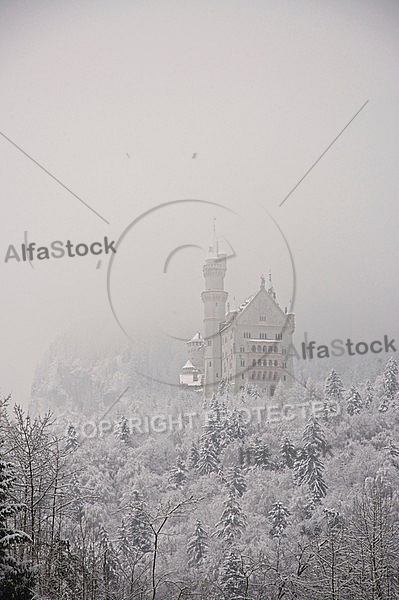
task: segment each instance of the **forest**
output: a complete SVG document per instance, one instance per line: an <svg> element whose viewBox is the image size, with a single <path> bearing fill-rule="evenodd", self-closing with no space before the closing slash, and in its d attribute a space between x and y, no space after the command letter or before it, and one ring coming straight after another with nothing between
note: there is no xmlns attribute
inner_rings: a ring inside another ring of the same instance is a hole
<svg viewBox="0 0 399 600"><path fill-rule="evenodd" d="M103 417L107 405L99 402L96 410L71 409L67 386L95 394L82 381L82 371L71 370L68 381L54 370L52 377L60 380L47 387L46 396L54 399L54 411L25 410L8 395L0 401L0 600L182 600L190 598L217 600L391 600L399 598L399 434L399 391L397 362L392 356L376 375L347 386L334 368L325 379L307 379L288 390L277 388L273 402L282 405L318 401L323 408L317 413L284 420L245 421L241 408L268 404L255 386L249 386L236 398L226 383L206 402L197 393L180 391L163 400L146 397L137 384L113 410L116 426L90 436L82 426L89 413L92 421ZM165 431L140 433L130 427L130 416L147 404L154 414L161 409L172 414L193 410L208 416L191 427L175 427ZM125 382L115 366L107 398L116 399ZM61 414L57 411L64 402L70 409ZM36 383L44 398L43 378Z"/></svg>

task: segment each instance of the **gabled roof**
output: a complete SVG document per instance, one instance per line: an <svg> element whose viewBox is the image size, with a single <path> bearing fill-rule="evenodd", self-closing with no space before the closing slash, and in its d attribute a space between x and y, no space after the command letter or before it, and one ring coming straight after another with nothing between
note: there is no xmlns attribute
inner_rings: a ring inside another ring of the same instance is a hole
<svg viewBox="0 0 399 600"><path fill-rule="evenodd" d="M200 341L204 341L202 337L200 332L198 330L195 335L190 339L188 343L191 342Z"/></svg>
<svg viewBox="0 0 399 600"><path fill-rule="evenodd" d="M245 302L241 304L237 312L236 320L239 320L241 316L248 308L260 295L264 295L270 299L274 306L281 314L285 319L286 316L281 308L274 298L272 294L267 291L262 285L257 293L249 297Z"/></svg>

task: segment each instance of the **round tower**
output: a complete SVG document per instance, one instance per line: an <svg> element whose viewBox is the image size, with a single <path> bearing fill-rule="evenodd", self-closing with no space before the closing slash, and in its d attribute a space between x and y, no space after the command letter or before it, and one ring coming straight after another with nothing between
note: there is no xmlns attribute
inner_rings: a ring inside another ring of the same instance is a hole
<svg viewBox="0 0 399 600"><path fill-rule="evenodd" d="M203 269L203 273L205 282L205 289L201 295L204 307L204 313L203 322L204 326L205 360L205 395L211 395L222 378L222 361L221 338L219 334L220 326L225 321L226 307L226 303L228 294L224 289L224 280L227 268L226 265L226 253L223 249L219 240L217 240L215 226L214 224L213 231L213 237Z"/></svg>

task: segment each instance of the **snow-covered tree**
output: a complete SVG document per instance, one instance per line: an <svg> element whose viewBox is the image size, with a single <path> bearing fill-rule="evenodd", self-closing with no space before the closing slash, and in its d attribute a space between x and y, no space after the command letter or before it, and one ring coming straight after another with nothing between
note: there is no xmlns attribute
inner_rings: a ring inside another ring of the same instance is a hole
<svg viewBox="0 0 399 600"><path fill-rule="evenodd" d="M115 432L115 436L120 439L127 444L129 442L130 436L131 434L129 425L128 420L125 416L121 416L116 424Z"/></svg>
<svg viewBox="0 0 399 600"><path fill-rule="evenodd" d="M130 553L140 554L149 553L152 549L152 531L150 525L148 516L145 510L144 502L138 492L134 492L134 498L128 514L127 518L123 520L121 527L119 529L119 541L120 547L128 548Z"/></svg>
<svg viewBox="0 0 399 600"><path fill-rule="evenodd" d="M271 459L271 453L268 445L263 439L256 437L252 442L249 447L249 452L251 464L252 466L264 469L268 469L273 470L275 466L274 462Z"/></svg>
<svg viewBox="0 0 399 600"><path fill-rule="evenodd" d="M219 471L220 467L220 462L218 456L212 443L202 440L199 452L199 457L196 469L200 475L206 475L210 473Z"/></svg>
<svg viewBox="0 0 399 600"><path fill-rule="evenodd" d="M243 563L242 559L236 551L232 550L224 560L220 582L221 582L221 587L224 593L224 598L234 600L243 600L248 597L246 593L247 585L247 579L244 572Z"/></svg>
<svg viewBox="0 0 399 600"><path fill-rule="evenodd" d="M191 446L188 454L187 465L189 469L194 469L197 467L200 455L198 448L198 446L193 442Z"/></svg>
<svg viewBox="0 0 399 600"><path fill-rule="evenodd" d="M373 402L374 398L374 387L371 381L367 379L365 389L364 407L366 408L370 407Z"/></svg>
<svg viewBox="0 0 399 600"><path fill-rule="evenodd" d="M275 538L279 538L283 535L284 531L288 524L288 517L290 516L290 512L287 507L283 506L282 502L275 502L269 512L268 517L271 522L272 526L270 530L270 535Z"/></svg>
<svg viewBox="0 0 399 600"><path fill-rule="evenodd" d="M284 467L288 467L290 469L294 468L296 457L296 451L295 447L289 439L285 437L285 439L281 445L280 449L280 453L282 458L282 463Z"/></svg>
<svg viewBox="0 0 399 600"><path fill-rule="evenodd" d="M383 380L384 394L379 407L379 412L386 412L391 405L394 404L398 394L399 389L398 376L398 363L394 357L390 357L385 367L383 374Z"/></svg>
<svg viewBox="0 0 399 600"><path fill-rule="evenodd" d="M226 445L228 441L226 426L226 417L224 411L221 407L216 397L215 397L212 404L211 410L208 412L206 425L203 426L203 432L201 436L201 443L207 445L212 444L217 455Z"/></svg>
<svg viewBox="0 0 399 600"><path fill-rule="evenodd" d="M189 539L187 545L187 551L189 558L188 562L189 566L198 566L202 564L205 560L208 549L208 535L202 524L200 520L197 520L193 534Z"/></svg>
<svg viewBox="0 0 399 600"><path fill-rule="evenodd" d="M176 464L171 470L169 476L169 481L175 488L179 488L183 485L187 478L186 472L187 470L184 461L179 455L176 460Z"/></svg>
<svg viewBox="0 0 399 600"><path fill-rule="evenodd" d="M69 451L74 452L79 447L79 443L77 439L77 432L75 427L71 424L70 424L68 428L67 433L66 450Z"/></svg>
<svg viewBox="0 0 399 600"><path fill-rule="evenodd" d="M239 497L241 497L247 489L247 486L244 475L241 468L238 466L234 466L229 469L226 476L226 483L228 487L229 491L233 492Z"/></svg>
<svg viewBox="0 0 399 600"><path fill-rule="evenodd" d="M240 537L246 525L246 518L242 510L241 506L236 498L234 493L230 492L227 498L224 502L224 508L220 520L215 527L216 530L215 535L229 543L232 543L235 539Z"/></svg>
<svg viewBox="0 0 399 600"><path fill-rule="evenodd" d="M294 475L294 480L297 485L307 484L314 500L317 502L326 495L327 487L323 477L325 468L324 465L320 459L319 453L314 445L308 445L303 450L300 457L295 464Z"/></svg>
<svg viewBox="0 0 399 600"><path fill-rule="evenodd" d="M0 600L30 600L34 595L33 591L34 583L34 574L31 566L16 559L13 552L13 547L20 544L27 543L32 541L28 535L12 526L11 524L16 515L25 507L23 505L15 503L13 499L13 487L15 480L11 464L4 461L0 453ZM3 450L0 444L0 452Z"/></svg>
<svg viewBox="0 0 399 600"><path fill-rule="evenodd" d="M327 444L323 428L318 421L313 415L308 421L305 428L302 438L303 442L303 446L305 449L311 446L318 452L325 453L326 447L327 449Z"/></svg>
<svg viewBox="0 0 399 600"><path fill-rule="evenodd" d="M247 428L244 422L243 418L242 413L235 408L231 413L228 418L226 422L226 434L230 440L241 440L245 438L247 434Z"/></svg>
<svg viewBox="0 0 399 600"><path fill-rule="evenodd" d="M328 418L329 414L336 412L336 406L343 400L344 387L341 379L337 373L333 368L325 380L324 395L324 412L325 418Z"/></svg>
<svg viewBox="0 0 399 600"><path fill-rule="evenodd" d="M351 416L358 414L361 410L363 405L361 396L359 390L355 386L351 386L346 396L346 407L347 413Z"/></svg>

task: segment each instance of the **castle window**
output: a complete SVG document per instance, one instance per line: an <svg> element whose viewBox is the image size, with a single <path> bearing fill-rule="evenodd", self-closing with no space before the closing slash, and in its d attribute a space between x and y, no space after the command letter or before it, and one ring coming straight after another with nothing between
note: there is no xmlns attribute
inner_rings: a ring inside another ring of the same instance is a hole
<svg viewBox="0 0 399 600"><path fill-rule="evenodd" d="M282 354L285 355L286 353L286 349L284 346L282 349Z"/></svg>
<svg viewBox="0 0 399 600"><path fill-rule="evenodd" d="M255 379L255 374L256 376L255 372L252 372L251 377L253 379Z"/></svg>
<svg viewBox="0 0 399 600"><path fill-rule="evenodd" d="M269 366L273 366L273 361L271 360L269 360Z"/></svg>
<svg viewBox="0 0 399 600"><path fill-rule="evenodd" d="M244 379L244 374L242 374L242 379Z"/></svg>
<svg viewBox="0 0 399 600"><path fill-rule="evenodd" d="M256 347L254 344L252 347L252 352L256 352Z"/></svg>
<svg viewBox="0 0 399 600"><path fill-rule="evenodd" d="M270 370L269 375L268 379L269 378L270 381L272 378L272 373Z"/></svg>
<svg viewBox="0 0 399 600"><path fill-rule="evenodd" d="M212 366L212 362L210 360L209 362L209 366L211 367Z"/></svg>
<svg viewBox="0 0 399 600"><path fill-rule="evenodd" d="M274 385L273 384L270 388L270 395L273 396L275 392L275 388L276 389Z"/></svg>
<svg viewBox="0 0 399 600"><path fill-rule="evenodd" d="M274 353L277 353L278 351L278 350L277 346L274 346L273 349Z"/></svg>
<svg viewBox="0 0 399 600"><path fill-rule="evenodd" d="M252 364L254 366L256 366L256 359L253 359Z"/></svg>
<svg viewBox="0 0 399 600"><path fill-rule="evenodd" d="M268 353L271 353L272 352L272 348L270 345L268 348Z"/></svg>
<svg viewBox="0 0 399 600"><path fill-rule="evenodd" d="M274 366L278 366L278 362L276 359L274 362Z"/></svg>
<svg viewBox="0 0 399 600"><path fill-rule="evenodd" d="M277 373L278 372L274 372L274 374L273 379L276 380L277 380L277 376L278 378Z"/></svg>
<svg viewBox="0 0 399 600"><path fill-rule="evenodd" d="M266 315L260 315L259 319L261 320L259 321L266 321Z"/></svg>
<svg viewBox="0 0 399 600"><path fill-rule="evenodd" d="M261 366L262 362L261 359L258 359L257 364L259 366Z"/></svg>
<svg viewBox="0 0 399 600"><path fill-rule="evenodd" d="M286 376L284 374L284 381L286 381Z"/></svg>
<svg viewBox="0 0 399 600"><path fill-rule="evenodd" d="M240 352L244 353L245 351L245 347L243 346L240 347Z"/></svg>
<svg viewBox="0 0 399 600"><path fill-rule="evenodd" d="M263 353L266 353L267 351L267 347L265 346L263 346Z"/></svg>
<svg viewBox="0 0 399 600"><path fill-rule="evenodd" d="M260 345L258 345L257 350L257 352L261 352L262 350Z"/></svg>
<svg viewBox="0 0 399 600"><path fill-rule="evenodd" d="M245 365L245 361L243 360L241 360L241 366L244 367Z"/></svg>
<svg viewBox="0 0 399 600"><path fill-rule="evenodd" d="M267 366L267 361L265 360L263 360L262 363L263 366Z"/></svg>
<svg viewBox="0 0 399 600"><path fill-rule="evenodd" d="M257 375L257 376L258 381L261 377L261 372L258 372Z"/></svg>

